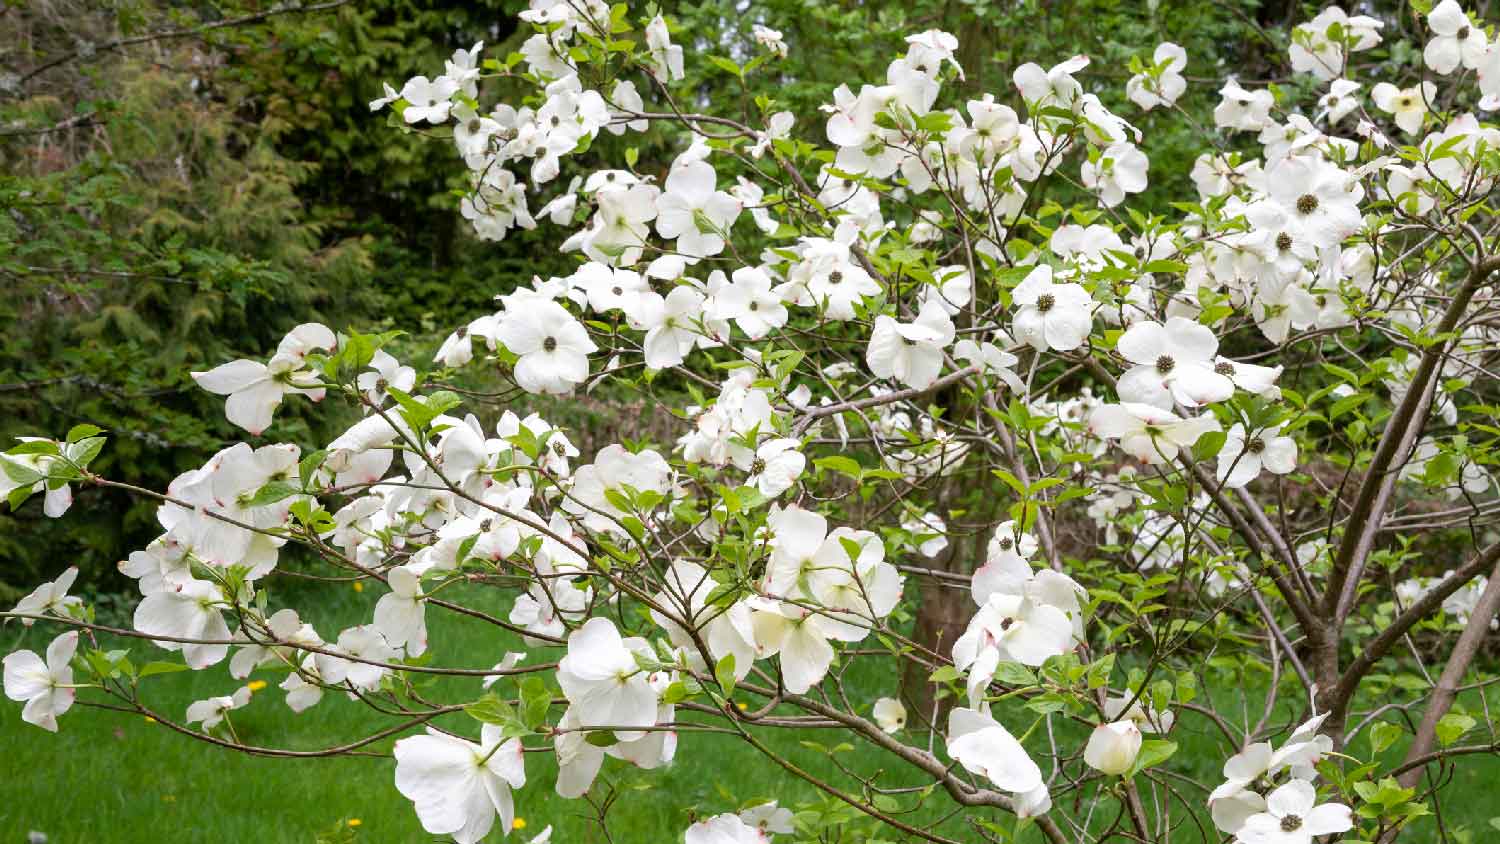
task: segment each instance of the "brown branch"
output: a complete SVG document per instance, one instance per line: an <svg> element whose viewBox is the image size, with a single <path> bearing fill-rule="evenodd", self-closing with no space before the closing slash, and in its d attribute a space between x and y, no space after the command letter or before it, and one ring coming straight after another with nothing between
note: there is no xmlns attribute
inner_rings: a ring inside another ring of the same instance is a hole
<svg viewBox="0 0 1500 844"><path fill-rule="evenodd" d="M1411 628L1438 608L1444 600L1486 569L1500 562L1500 543L1495 543L1468 561L1415 601L1379 634L1342 675L1321 705L1331 714L1330 720L1340 720L1346 712L1354 692L1363 678L1386 653L1400 641Z"/></svg>
<svg viewBox="0 0 1500 844"><path fill-rule="evenodd" d="M817 419L845 412L857 411L915 398L938 391L950 385L963 380L979 372L980 366L969 366L938 379L925 387L920 388L912 387L862 399L808 409L798 420L793 427L793 434L798 436Z"/></svg>
<svg viewBox="0 0 1500 844"><path fill-rule="evenodd" d="M1500 561L1491 573L1485 588L1472 611L1468 622L1453 649L1429 700L1421 722L1404 761L1410 763L1428 754L1433 749L1438 721L1447 713L1453 702L1465 674L1488 634L1490 623L1500 609ZM1402 787L1414 787L1421 776L1421 768L1414 768L1399 777Z"/></svg>
<svg viewBox="0 0 1500 844"><path fill-rule="evenodd" d="M1335 557L1324 595L1324 613L1337 627L1342 620L1334 616L1343 594L1344 581L1358 562L1356 554L1367 553L1383 514L1376 507L1387 474L1395 469L1393 464L1410 426L1416 424L1417 411L1427 395L1429 384L1437 375L1448 345L1447 335L1452 333L1478 290L1488 277L1500 267L1500 255L1475 261L1470 272L1430 336L1439 338L1424 352L1400 405L1392 414L1361 484Z"/></svg>

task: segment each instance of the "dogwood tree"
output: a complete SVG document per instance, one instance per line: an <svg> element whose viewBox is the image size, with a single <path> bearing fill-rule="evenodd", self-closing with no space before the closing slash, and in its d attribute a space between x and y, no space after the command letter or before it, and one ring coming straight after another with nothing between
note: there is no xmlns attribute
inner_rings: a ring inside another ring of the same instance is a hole
<svg viewBox="0 0 1500 844"><path fill-rule="evenodd" d="M505 57L476 45L369 105L453 147L471 187L454 208L486 240L545 225L577 266L569 276L496 282L498 307L455 329L430 360L401 361L388 352L395 335L300 325L268 360L235 360L193 376L249 435L159 491L130 487L89 470L108 433L84 424L58 439L28 438L2 457L11 506L43 495L47 516L64 516L73 486L119 488L158 501L161 537L120 564L143 593L130 629L101 624L64 574L3 615L58 637L5 657L5 690L29 722L53 731L89 706L136 712L223 749L276 754L233 733L235 710L279 703L235 691L237 679L281 675L289 718L314 706L369 706L392 722L376 733L299 755L389 750L395 783L427 831L467 844L508 833L540 754L555 758L557 795L586 802L604 826L620 775L739 740L829 802L785 807L779 794L738 793L674 834L690 844L819 839L859 815L860 840L1096 840L1389 841L1441 806L1440 790L1467 755L1495 752L1494 722L1476 700L1496 676L1477 659L1500 609L1500 542L1493 534L1500 221L1490 205L1500 166L1500 131L1481 116L1500 103L1500 45L1454 0L1429 9L1420 38L1380 64L1357 58L1396 34L1390 22L1330 8L1289 32L1296 87L1206 78L1188 46L1144 44L1123 91L1138 109L1175 111L1201 138L1189 194L1150 214L1131 204L1151 183L1151 138L1103 102L1087 56L1015 66L1012 87L970 95L952 33L913 32L882 78L839 84L815 114L779 108L776 66L797 45L766 28L712 63L744 88L737 102L712 102L683 87L684 67L720 46L663 18L587 0L533 0L525 46ZM650 398L678 420L674 439L575 446L576 435L529 411L528 393ZM275 576L293 563L379 594L361 625L318 631L315 608L282 605ZM768 735L816 728L868 749L878 763L814 776ZM346 403L360 418L330 443L276 443L277 407L304 400ZM225 672L224 692L179 715L153 707L151 676L180 668ZM427 625L442 613L493 629L493 653L454 652ZM1223 86L1211 127L1175 104L1190 85ZM669 166L644 168L630 137L659 131L678 146ZM1180 730L1213 736L1210 760L1177 754ZM862 697L847 678L870 662L888 688ZM507 381L500 393L460 389L465 372ZM105 636L145 640L137 649L105 649Z"/></svg>

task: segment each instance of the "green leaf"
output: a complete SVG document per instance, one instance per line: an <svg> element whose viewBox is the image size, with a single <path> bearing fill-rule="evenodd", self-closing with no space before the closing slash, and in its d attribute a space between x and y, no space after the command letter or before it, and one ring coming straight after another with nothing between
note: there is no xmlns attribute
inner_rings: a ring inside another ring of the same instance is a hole
<svg viewBox="0 0 1500 844"><path fill-rule="evenodd" d="M932 683L947 683L956 680L960 675L956 668L950 665L944 665L933 671L929 678Z"/></svg>
<svg viewBox="0 0 1500 844"><path fill-rule="evenodd" d="M44 475L28 465L12 460L0 459L0 469L4 470L5 475L16 485L28 488L40 481L44 480Z"/></svg>
<svg viewBox="0 0 1500 844"><path fill-rule="evenodd" d="M858 479L862 473L862 467L855 459L837 455L832 455L814 459L814 465L820 469L826 469Z"/></svg>
<svg viewBox="0 0 1500 844"><path fill-rule="evenodd" d="M104 429L88 423L83 423L72 427L69 431L66 437L67 442L72 443L102 433Z"/></svg>
<svg viewBox="0 0 1500 844"><path fill-rule="evenodd" d="M327 453L323 448L305 456L299 463L299 479L303 488L307 488L310 484L314 473L323 461Z"/></svg>
<svg viewBox="0 0 1500 844"><path fill-rule="evenodd" d="M674 705L682 701L687 698L688 694L686 686L680 681L671 684L664 692L662 698L662 703L670 705Z"/></svg>
<svg viewBox="0 0 1500 844"><path fill-rule="evenodd" d="M1216 457L1222 449L1227 439L1226 433L1222 431L1210 431L1201 435L1193 447L1195 457L1206 460Z"/></svg>
<svg viewBox="0 0 1500 844"><path fill-rule="evenodd" d="M1449 746L1477 724L1476 720L1470 716L1458 713L1449 712L1440 719L1436 726L1435 732L1440 743L1444 746Z"/></svg>
<svg viewBox="0 0 1500 844"><path fill-rule="evenodd" d="M521 696L523 712L523 723L530 729L534 730L545 722L552 698L551 690L543 679L533 676L526 679L521 685Z"/></svg>
<svg viewBox="0 0 1500 844"><path fill-rule="evenodd" d="M735 657L733 653L726 653L717 663L714 670L715 680L723 691L726 698L732 695L736 683L735 672Z"/></svg>
<svg viewBox="0 0 1500 844"><path fill-rule="evenodd" d="M1143 744L1132 771L1134 773L1164 762L1176 753L1178 746L1176 742L1165 740L1146 740Z"/></svg>
<svg viewBox="0 0 1500 844"><path fill-rule="evenodd" d="M106 443L106 437L93 436L71 444L66 449L66 458L80 468L86 468L100 452Z"/></svg>
<svg viewBox="0 0 1500 844"><path fill-rule="evenodd" d="M1401 735L1403 731L1398 725L1390 722L1381 721L1372 725L1369 734L1372 755L1378 755L1391 746Z"/></svg>
<svg viewBox="0 0 1500 844"><path fill-rule="evenodd" d="M188 666L181 663L158 661L153 661L142 666L137 674L137 678L143 678L155 675L181 672L188 670Z"/></svg>
<svg viewBox="0 0 1500 844"><path fill-rule="evenodd" d="M284 481L271 481L259 489L243 506L251 508L269 505L301 492L297 486Z"/></svg>
<svg viewBox="0 0 1500 844"><path fill-rule="evenodd" d="M34 492L32 484L17 486L17 487L11 491L7 497L7 501L10 507L13 512L21 506Z"/></svg>
<svg viewBox="0 0 1500 844"><path fill-rule="evenodd" d="M511 723L517 719L513 708L510 704L491 693L464 707L465 712L482 723L500 725Z"/></svg>
<svg viewBox="0 0 1500 844"><path fill-rule="evenodd" d="M585 739L588 744L598 747L605 748L612 746L618 743L618 739L612 731L594 731L586 734Z"/></svg>
<svg viewBox="0 0 1500 844"><path fill-rule="evenodd" d="M1032 671L1021 664L1007 661L999 663L994 674L994 679L1004 685L1024 687L1036 685L1038 681L1036 676Z"/></svg>
<svg viewBox="0 0 1500 844"><path fill-rule="evenodd" d="M738 78L742 76L742 71L738 64L726 58L710 55L705 57L713 65Z"/></svg>

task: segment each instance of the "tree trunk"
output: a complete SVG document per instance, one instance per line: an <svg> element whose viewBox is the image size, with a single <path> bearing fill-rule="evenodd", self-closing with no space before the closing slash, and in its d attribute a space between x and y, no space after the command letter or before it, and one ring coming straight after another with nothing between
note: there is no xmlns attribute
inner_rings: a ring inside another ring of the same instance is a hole
<svg viewBox="0 0 1500 844"><path fill-rule="evenodd" d="M924 647L945 657L950 655L954 641L962 635L974 613L970 591L963 583L947 582L931 577L921 577L920 582L920 596L912 638ZM901 680L901 699L909 710L908 723L914 726L931 721L934 728L942 729L946 714L953 704L952 699L934 700L935 687L929 680L930 670L915 662L907 662ZM964 573L971 567L966 564L968 543L955 540L935 558L917 558L917 564L937 571Z"/></svg>

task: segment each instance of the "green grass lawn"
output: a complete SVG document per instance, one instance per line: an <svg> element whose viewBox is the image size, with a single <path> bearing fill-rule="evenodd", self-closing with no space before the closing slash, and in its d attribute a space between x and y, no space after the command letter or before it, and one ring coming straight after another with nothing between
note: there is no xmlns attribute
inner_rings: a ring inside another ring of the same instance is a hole
<svg viewBox="0 0 1500 844"><path fill-rule="evenodd" d="M255 841L261 844L311 844L316 834L355 818L360 841L427 841L410 804L393 788L394 761L365 758L279 759L249 757L197 742L142 717L75 706L61 720L56 736L20 721L20 705L7 701L0 705L0 842L23 841L28 830L44 831L52 844ZM618 842L679 840L695 808L701 815L730 810L749 798L781 799L783 806L813 800L816 789L784 775L736 737L683 733L677 762L661 771L642 772L610 759L604 770L625 792L609 816ZM285 706L277 672L254 674L269 684L231 718L242 742L307 750L346 742L391 723L362 705L331 694L299 717ZM516 794L517 815L525 821L522 841L550 823L561 842L600 840L586 803L562 800L553 793L555 770L548 753L527 755L529 784ZM522 645L481 622L430 612L431 637L447 660L461 661L465 667L487 667ZM238 688L222 664L203 671L161 675L142 681L147 706L180 720L189 702ZM332 638L342 626L368 620L375 596L328 589L304 591L296 601L325 637ZM768 738L803 768L826 777L837 772L825 754L798 744L803 740L839 741L825 731L775 731ZM454 703L480 695L478 679L442 679L426 692L431 699ZM0 635L0 647L42 649L56 632L40 625L28 632L13 624ZM105 642L104 647L130 647L137 664L173 656L140 641ZM473 721L452 715L454 728L473 733ZM870 770L884 762L867 754L855 764ZM896 689L870 687L869 702ZM561 653L535 650L531 659L555 659ZM481 607L503 615L509 599L503 605ZM388 751L390 740L372 747Z"/></svg>
<svg viewBox="0 0 1500 844"><path fill-rule="evenodd" d="M394 790L394 762L387 758L277 759L248 757L199 743L138 716L76 707L61 719L61 732L54 736L20 721L20 706L7 701L0 705L0 844L24 841L29 830L44 832L52 844L203 842L312 843L317 834L357 818L357 840L372 842L428 841L409 803ZM623 794L609 814L613 840L621 844L677 842L693 816L732 810L745 800L774 798L793 808L819 799L814 788L785 774L734 736L683 733L675 763L662 770L644 773L609 759L604 770ZM298 717L285 707L277 673L259 673L270 684L231 717L243 742L308 750L347 742L391 723L358 703L332 695ZM516 794L517 814L527 825L515 838L524 841L550 823L560 844L602 840L584 802L562 800L553 793L554 768L546 752L527 755L529 783ZM1444 807L1447 822L1476 831L1475 841L1487 840L1489 816L1500 814L1490 796L1500 768L1495 757L1469 757L1459 768ZM483 668L520 646L481 622L429 611L432 636L445 660ZM205 671L163 675L142 681L148 706L180 720L190 701L233 691L238 685L221 665ZM376 596L344 589L302 589L293 602L327 639L342 627L367 620ZM1171 766L1213 787L1225 756L1203 719L1184 714L1172 737L1182 746ZM833 745L841 739L827 731L765 730L765 740L807 771L836 779L836 767L824 752L800 744L807 740ZM866 705L895 690L895 680L873 664L850 670L851 696ZM0 649L43 648L53 632L40 625L29 632L15 624L0 633ZM445 678L426 691L430 699L453 703L479 695L478 680ZM901 770L901 764L879 751L862 749L839 755L842 762L864 772ZM105 646L132 647L137 664L171 656L139 641ZM510 599L483 596L481 608L503 615ZM1062 746L1077 746L1083 731L1070 729L1058 733ZM1188 823L1173 840L1199 841L1196 829ZM453 727L472 733L472 720L455 715ZM1240 705L1224 693L1224 712L1237 713ZM1368 748L1361 737L1352 752L1361 756ZM549 659L544 651L533 651L533 660ZM388 751L389 740L373 747Z"/></svg>

